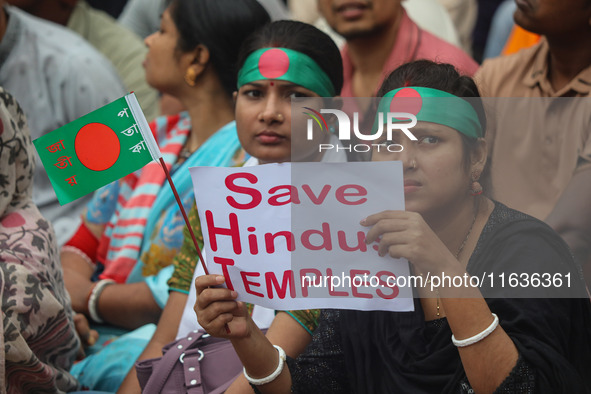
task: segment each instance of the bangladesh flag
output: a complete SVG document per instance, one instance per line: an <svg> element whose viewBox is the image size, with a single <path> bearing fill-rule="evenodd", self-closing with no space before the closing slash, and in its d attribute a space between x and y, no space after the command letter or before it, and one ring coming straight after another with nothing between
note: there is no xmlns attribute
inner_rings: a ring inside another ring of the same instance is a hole
<svg viewBox="0 0 591 394"><path fill-rule="evenodd" d="M33 142L56 193L58 200L62 205L75 200L139 169L154 159L158 160L161 155L144 115L134 94L131 93L37 139Z"/></svg>

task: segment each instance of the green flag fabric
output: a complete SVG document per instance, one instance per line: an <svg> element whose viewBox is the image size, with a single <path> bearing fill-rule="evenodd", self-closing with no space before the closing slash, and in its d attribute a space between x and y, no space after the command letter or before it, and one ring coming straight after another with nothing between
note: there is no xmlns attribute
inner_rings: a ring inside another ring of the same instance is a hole
<svg viewBox="0 0 591 394"><path fill-rule="evenodd" d="M58 200L62 205L75 200L103 186L129 174L141 168L152 160L158 160L161 155L144 115L134 94L131 93L37 139L33 142L56 193Z"/></svg>

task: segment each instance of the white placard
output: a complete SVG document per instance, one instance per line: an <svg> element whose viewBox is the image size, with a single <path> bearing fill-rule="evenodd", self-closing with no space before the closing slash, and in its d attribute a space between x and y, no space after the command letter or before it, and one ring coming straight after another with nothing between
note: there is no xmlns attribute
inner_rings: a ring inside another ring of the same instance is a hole
<svg viewBox="0 0 591 394"><path fill-rule="evenodd" d="M369 228L361 226L360 221L369 215L386 210L404 210L404 200L401 162L362 162L357 163L295 163L273 164L239 168L195 167L190 169L205 243L206 261L209 272L226 276L226 284L238 292L239 300L279 310L330 308L368 310L411 311L413 307L411 287L396 287L396 279L410 274L406 259L394 259L388 256L379 257L376 244L365 245L365 235Z"/></svg>

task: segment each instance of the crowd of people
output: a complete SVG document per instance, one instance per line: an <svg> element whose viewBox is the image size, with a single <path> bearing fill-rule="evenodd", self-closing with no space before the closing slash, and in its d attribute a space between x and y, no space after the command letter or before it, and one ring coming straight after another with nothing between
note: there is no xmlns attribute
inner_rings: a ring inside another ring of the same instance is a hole
<svg viewBox="0 0 591 394"><path fill-rule="evenodd" d="M482 0L129 0L118 19L82 0L0 0L0 288L2 303L0 376L4 393L76 392L141 393L134 363L161 356L164 345L200 329L230 342L245 368L225 392L232 393L490 393L591 393L591 231L591 71L591 0L486 1ZM484 288L414 288L413 313L327 309L275 310L235 300L241 295L224 286L226 276L206 274L180 209L184 207L200 248L204 243L189 167L234 167L298 161L340 163L358 161L401 161L404 180L405 211L381 211L361 219L367 243L377 242L379 255L407 259L412 274L483 276L491 272L557 272L570 278L568 295L546 291L494 293ZM60 206L30 142L130 92L135 91L180 197L178 204L159 163L154 162L66 206ZM343 144L329 127L310 141L292 131L292 100L306 99L335 103L346 97L342 110L361 113L365 124L376 124L401 102L400 97L418 97L422 103L412 130L417 141L403 141L398 134L380 136L367 156L341 150L318 152L318 143ZM376 148L401 143L401 152ZM527 32L533 40L517 40L518 31ZM289 58L287 68L272 61ZM502 55L510 45L515 54Z"/></svg>

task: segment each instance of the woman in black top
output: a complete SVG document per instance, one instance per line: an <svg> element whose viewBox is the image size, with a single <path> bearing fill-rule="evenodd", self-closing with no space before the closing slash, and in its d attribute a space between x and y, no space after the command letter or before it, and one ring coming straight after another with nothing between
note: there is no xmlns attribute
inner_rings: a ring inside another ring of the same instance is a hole
<svg viewBox="0 0 591 394"><path fill-rule="evenodd" d="M244 313L228 289L206 289L220 282L213 275L197 278L198 299L195 307L200 324L211 334L230 338L256 390L264 393L295 392L417 393L568 392L589 392L591 364L591 308L579 268L575 266L567 246L553 230L542 222L484 197L480 181L486 165L485 119L477 88L469 77L460 76L452 66L418 61L400 67L386 79L379 94L383 97L378 111L383 113L401 108L415 108L418 124L411 129L418 141L411 142L396 134L376 140L376 145L402 144L405 150L395 154L383 149L373 152L373 160L401 160L403 164L406 211L387 211L370 216L361 222L368 227L367 243L380 239L380 254L408 258L414 274L431 279L415 290L415 312L397 312L323 311L320 324L309 347L297 360L288 360L286 368L275 350ZM430 286L444 275L451 277L479 277L481 287L442 285ZM231 335L225 331L224 324L229 324Z"/></svg>

